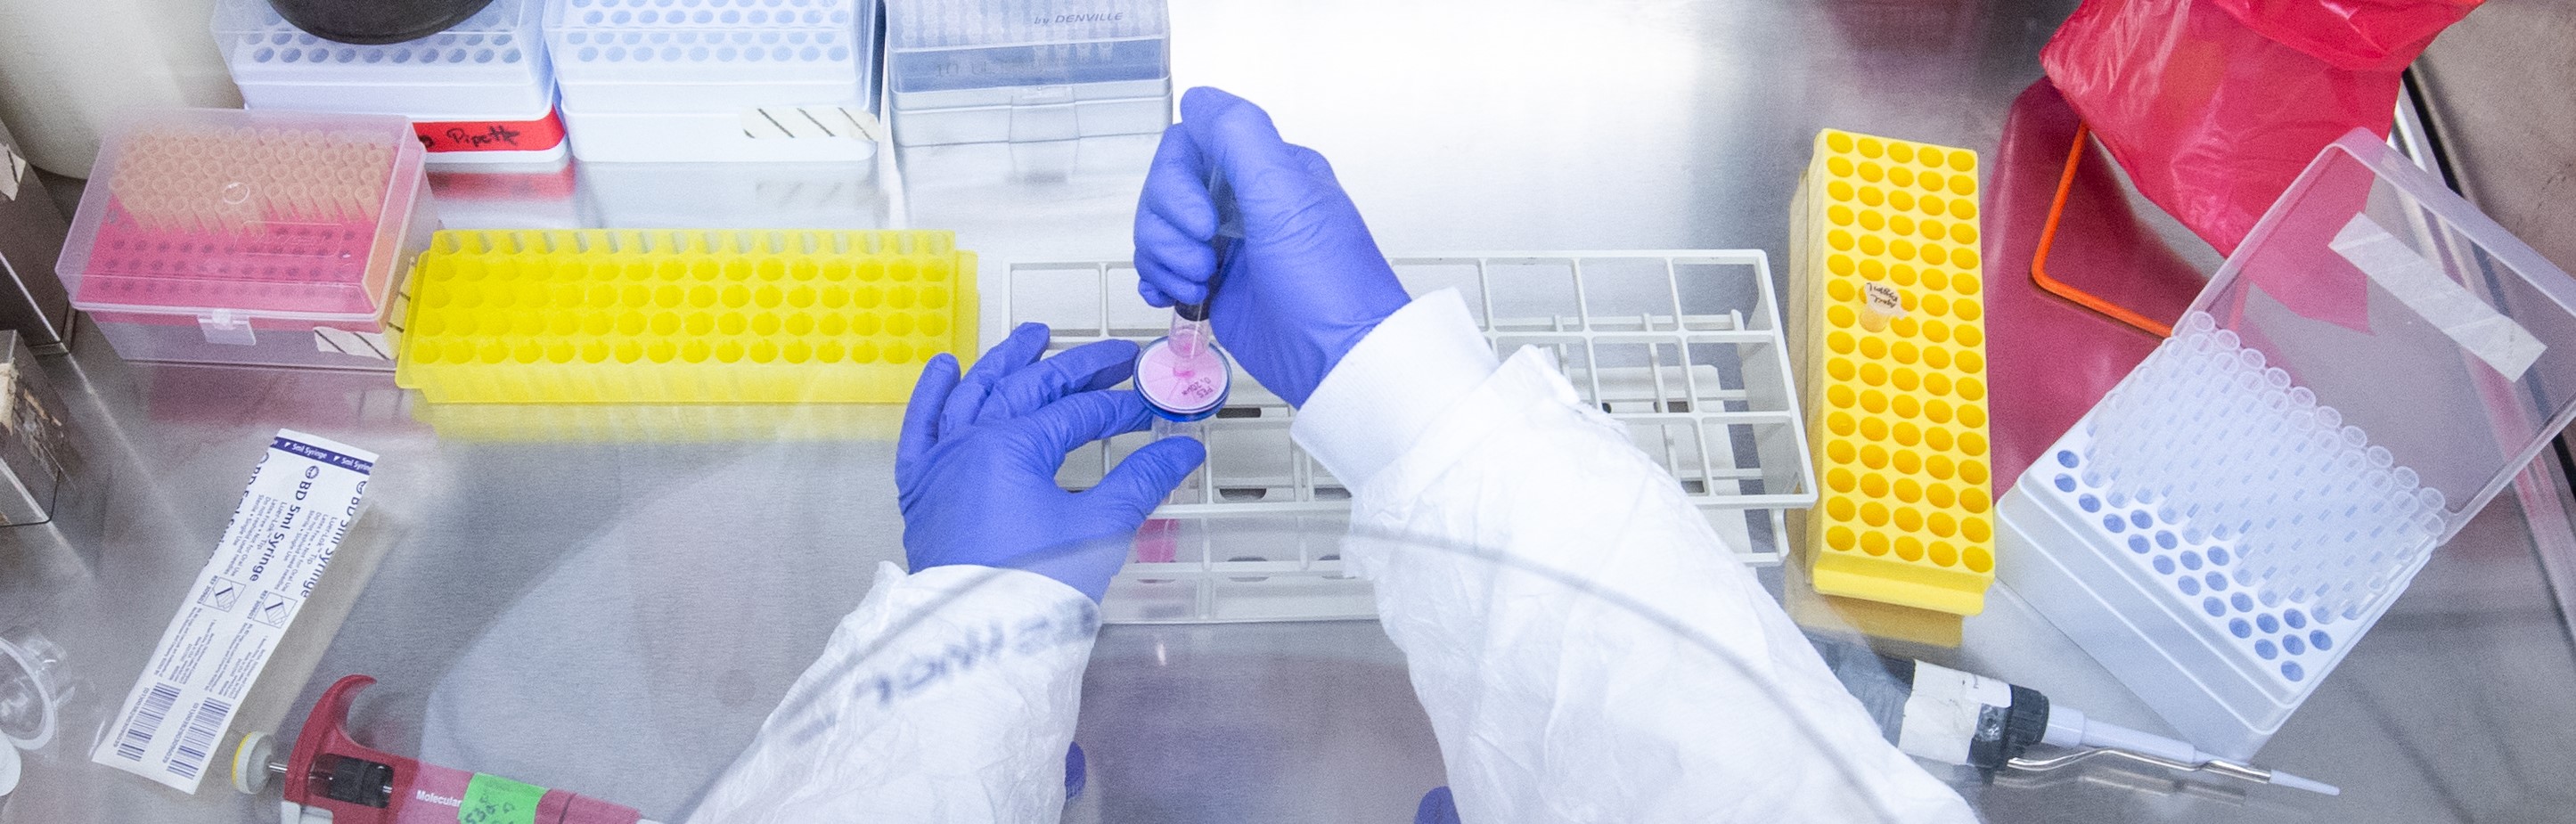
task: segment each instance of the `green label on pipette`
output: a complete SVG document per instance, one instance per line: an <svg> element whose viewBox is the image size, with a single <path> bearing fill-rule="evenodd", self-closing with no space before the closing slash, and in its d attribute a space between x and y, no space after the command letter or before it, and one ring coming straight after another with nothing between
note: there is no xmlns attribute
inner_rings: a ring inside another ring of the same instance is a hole
<svg viewBox="0 0 2576 824"><path fill-rule="evenodd" d="M540 800L547 790L543 787L479 773L470 779L458 810L458 824L534 824Z"/></svg>

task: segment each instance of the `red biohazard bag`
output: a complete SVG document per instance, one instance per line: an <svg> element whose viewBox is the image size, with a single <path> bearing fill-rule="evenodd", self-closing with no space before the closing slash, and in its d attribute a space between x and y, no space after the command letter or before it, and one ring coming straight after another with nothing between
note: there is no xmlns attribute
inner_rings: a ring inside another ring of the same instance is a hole
<svg viewBox="0 0 2576 824"><path fill-rule="evenodd" d="M2220 251L2229 253L2320 149L2355 127L2385 137L2391 127L2401 73L2440 31L2466 14L2481 0L2084 0L2040 55L2047 75L2141 191Z"/></svg>

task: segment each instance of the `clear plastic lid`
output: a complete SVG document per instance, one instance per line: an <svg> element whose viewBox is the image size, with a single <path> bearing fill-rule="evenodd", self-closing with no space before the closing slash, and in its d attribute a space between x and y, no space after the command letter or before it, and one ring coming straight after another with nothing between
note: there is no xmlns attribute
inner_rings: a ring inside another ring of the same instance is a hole
<svg viewBox="0 0 2576 824"><path fill-rule="evenodd" d="M422 167L424 152L405 117L209 109L171 109L134 112L104 139L57 268L76 307L91 311L210 316L219 313L312 320L373 319L402 265L402 238L427 193Z"/></svg>
<svg viewBox="0 0 2576 824"><path fill-rule="evenodd" d="M2446 541L2576 417L2576 281L2416 166L2365 131L2355 130L2329 147L2304 171L2228 259L2192 307L2313 393L2316 406L2331 407L2438 494Z"/></svg>
<svg viewBox="0 0 2576 824"><path fill-rule="evenodd" d="M1003 0L892 0L887 7L888 75L895 92L910 93L998 87L1153 80L1168 77L1166 15L1162 0L1085 0L1036 6Z"/></svg>

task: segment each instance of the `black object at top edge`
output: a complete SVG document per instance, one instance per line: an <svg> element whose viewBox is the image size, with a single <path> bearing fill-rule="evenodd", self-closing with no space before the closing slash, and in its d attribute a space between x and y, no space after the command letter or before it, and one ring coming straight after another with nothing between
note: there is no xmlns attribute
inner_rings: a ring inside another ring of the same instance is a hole
<svg viewBox="0 0 2576 824"><path fill-rule="evenodd" d="M485 9L493 0L269 0L270 5L287 21L309 34L337 42L359 45L381 45L415 40L443 32Z"/></svg>

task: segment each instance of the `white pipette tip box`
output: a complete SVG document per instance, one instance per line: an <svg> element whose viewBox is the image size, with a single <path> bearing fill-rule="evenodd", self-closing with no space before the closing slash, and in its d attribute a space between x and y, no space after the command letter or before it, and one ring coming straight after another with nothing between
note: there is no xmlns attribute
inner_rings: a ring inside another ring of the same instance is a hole
<svg viewBox="0 0 2576 824"><path fill-rule="evenodd" d="M899 146L1051 140L1159 132L1172 121L1168 26L1163 0L1055 0L1033 4L972 0L891 0L887 4L886 53L894 137Z"/></svg>
<svg viewBox="0 0 2576 824"><path fill-rule="evenodd" d="M594 162L723 161L859 161L873 158L883 130L879 124L881 9L876 0L549 0L545 26L574 156Z"/></svg>
<svg viewBox="0 0 2576 824"><path fill-rule="evenodd" d="M432 167L559 166L567 155L561 119L555 111L555 81L540 28L544 0L498 0L443 32L410 41L375 45L342 44L305 33L280 16L266 0L219 0L210 28L248 108L405 116L413 121Z"/></svg>
<svg viewBox="0 0 2576 824"><path fill-rule="evenodd" d="M2023 475L1998 508L2000 576L2198 747L2228 759L2248 760L2392 605L2424 563L2575 417L2576 282L2381 142L2358 130L2325 149L2215 275L2167 340Z"/></svg>

